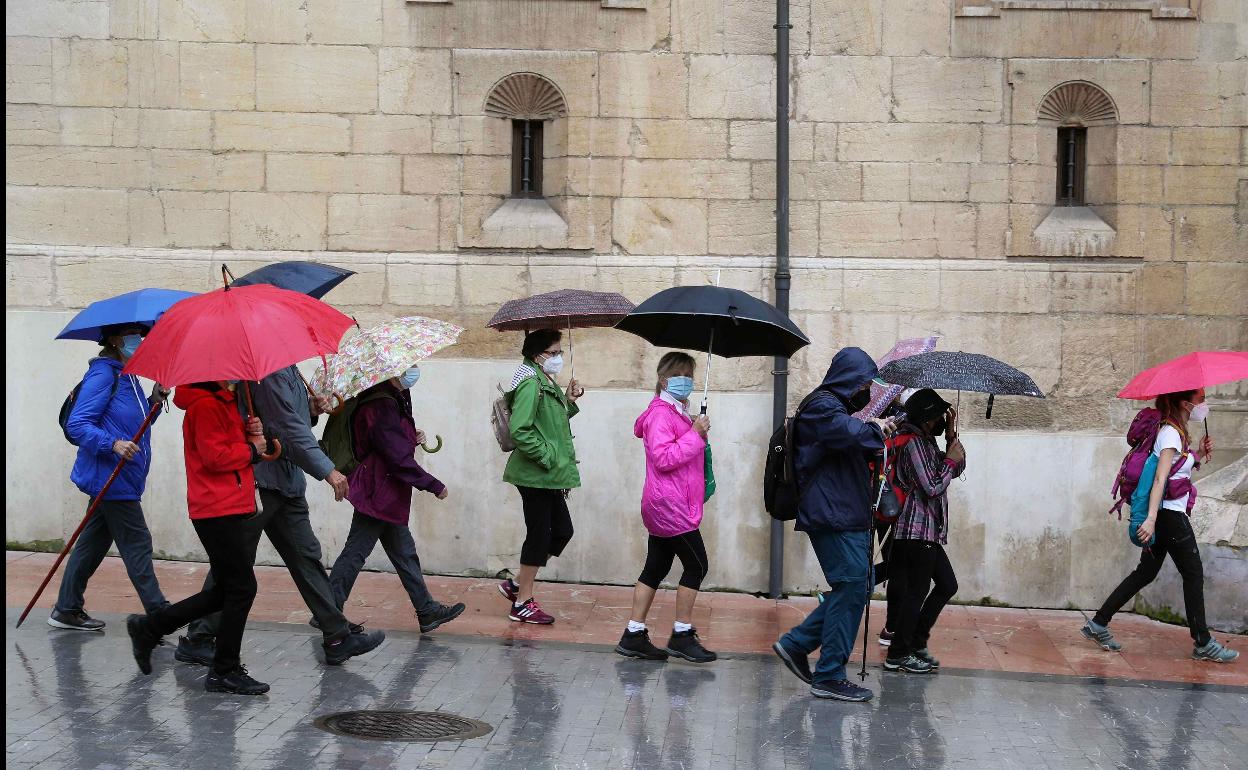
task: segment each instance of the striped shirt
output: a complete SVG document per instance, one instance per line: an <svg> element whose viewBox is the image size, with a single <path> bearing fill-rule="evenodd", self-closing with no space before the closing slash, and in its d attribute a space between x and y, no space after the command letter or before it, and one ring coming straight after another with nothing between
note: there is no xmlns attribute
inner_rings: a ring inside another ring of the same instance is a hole
<svg viewBox="0 0 1248 770"><path fill-rule="evenodd" d="M896 459L897 465L896 474L897 484L907 496L893 530L895 540L915 540L943 544L947 544L948 528L948 511L947 490L953 479L961 475L965 468L965 461L958 463L948 459L939 449L934 438L928 437L914 425L904 424L899 432L912 434L913 438L904 446Z"/></svg>

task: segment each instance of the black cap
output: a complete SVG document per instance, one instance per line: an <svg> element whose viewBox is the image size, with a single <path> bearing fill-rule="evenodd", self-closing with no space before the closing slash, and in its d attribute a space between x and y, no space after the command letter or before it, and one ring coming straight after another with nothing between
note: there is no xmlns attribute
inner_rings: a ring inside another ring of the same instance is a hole
<svg viewBox="0 0 1248 770"><path fill-rule="evenodd" d="M937 419L952 406L940 397L937 392L931 389L921 389L912 394L905 403L904 409L911 424L920 425L930 420Z"/></svg>

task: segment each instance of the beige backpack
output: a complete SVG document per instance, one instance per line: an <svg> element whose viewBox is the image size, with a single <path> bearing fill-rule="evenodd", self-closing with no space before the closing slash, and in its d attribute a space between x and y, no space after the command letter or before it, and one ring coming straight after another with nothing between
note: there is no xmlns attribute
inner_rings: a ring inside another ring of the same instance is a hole
<svg viewBox="0 0 1248 770"><path fill-rule="evenodd" d="M509 428L511 413L506 394L499 383L496 387L500 395L493 401L491 419L494 435L501 451L506 452L512 452L516 447Z"/></svg>

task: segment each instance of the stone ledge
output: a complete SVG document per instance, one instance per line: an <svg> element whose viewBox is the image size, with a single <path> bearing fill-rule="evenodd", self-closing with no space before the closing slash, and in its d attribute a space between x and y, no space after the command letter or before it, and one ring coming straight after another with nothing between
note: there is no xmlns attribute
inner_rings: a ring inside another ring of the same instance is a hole
<svg viewBox="0 0 1248 770"><path fill-rule="evenodd" d="M544 198L509 198L483 222L478 246L489 248L527 248L564 249L569 248L567 223Z"/></svg>
<svg viewBox="0 0 1248 770"><path fill-rule="evenodd" d="M956 0L955 17L1000 17L1003 10L1116 11L1120 12L1149 11L1152 18L1167 19L1199 19L1200 0Z"/></svg>
<svg viewBox="0 0 1248 770"><path fill-rule="evenodd" d="M1088 206L1059 206L1054 208L1033 233L1033 237L1043 256L1081 257L1112 256L1116 231Z"/></svg>
<svg viewBox="0 0 1248 770"><path fill-rule="evenodd" d="M608 9L629 10L646 10L645 4L646 0L599 0L601 7ZM409 4L436 4L449 5L453 3L453 0L405 0Z"/></svg>

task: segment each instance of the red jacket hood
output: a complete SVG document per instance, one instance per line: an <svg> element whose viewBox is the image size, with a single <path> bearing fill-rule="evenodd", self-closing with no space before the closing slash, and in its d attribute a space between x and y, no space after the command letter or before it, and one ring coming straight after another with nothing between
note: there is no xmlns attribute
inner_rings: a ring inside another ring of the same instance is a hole
<svg viewBox="0 0 1248 770"><path fill-rule="evenodd" d="M234 401L235 395L232 391L224 390L212 391L193 385L181 385L176 388L173 397L174 404L185 411L194 403L205 398L217 398L223 401L230 402Z"/></svg>

